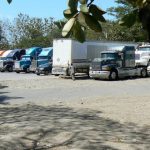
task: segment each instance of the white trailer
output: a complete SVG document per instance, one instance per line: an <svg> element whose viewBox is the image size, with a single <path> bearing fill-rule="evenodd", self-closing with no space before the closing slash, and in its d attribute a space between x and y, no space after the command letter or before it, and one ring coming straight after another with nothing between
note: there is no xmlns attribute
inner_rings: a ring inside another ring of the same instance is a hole
<svg viewBox="0 0 150 150"><path fill-rule="evenodd" d="M87 41L83 43L80 43L74 40L70 39L55 39L53 42L53 63L52 74L57 75L67 75L72 76L73 79L76 73L85 73L89 75L89 71L90 65L94 58L100 57L100 53L103 51L108 49L108 47L120 45L125 45L125 43L123 42L117 42L99 41Z"/></svg>

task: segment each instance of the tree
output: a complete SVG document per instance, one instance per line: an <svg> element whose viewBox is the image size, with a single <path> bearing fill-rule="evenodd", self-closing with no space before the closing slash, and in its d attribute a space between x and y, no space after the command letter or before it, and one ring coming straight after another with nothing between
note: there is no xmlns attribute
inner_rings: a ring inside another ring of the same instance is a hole
<svg viewBox="0 0 150 150"><path fill-rule="evenodd" d="M147 36L146 32L142 29L142 24L139 22L135 22L134 25L128 28L123 26L121 27L118 25L117 24L117 28L114 28L114 31L119 30L117 31L121 30L120 32L124 39L127 40L127 38L132 41L145 41L147 40ZM120 22L124 16L132 12L133 8L134 9L132 5L126 1L121 0L117 0L115 1L118 5L115 7L111 7L107 9L107 11L109 14L114 16L115 18L115 22L118 24L118 22ZM132 24L132 21L131 22Z"/></svg>
<svg viewBox="0 0 150 150"><path fill-rule="evenodd" d="M101 32L102 30L100 21L101 22L105 22L104 16L102 15L106 13L104 11L95 5L93 4L94 0L68 0L68 10L67 8L64 12L64 16L68 19L68 21L65 25L62 31L62 34L64 37L73 36L81 42L83 42L85 39L84 33L85 33L87 28L89 28L97 32ZM136 21L140 21L142 23L143 29L145 29L148 33L148 39L150 43L150 0L120 0L120 2L125 3L123 4L128 3L132 5L133 9L130 13L128 13L121 19L120 24L129 27L131 27ZM12 0L7 0L9 4ZM77 6L80 5L80 7ZM80 8L79 10L77 9Z"/></svg>
<svg viewBox="0 0 150 150"><path fill-rule="evenodd" d="M105 20L103 17L103 15L105 12L98 8L96 5L92 4L95 1L93 0L68 0L68 9L64 11L64 16L69 19L69 20L64 27L62 34L65 37L71 35L72 37L72 35L77 39L82 42L85 40L85 37L83 36L86 31L85 29L88 28L90 28L95 31L98 32L102 31L101 28L101 23L100 25L99 21L105 22ZM120 21L120 24L129 27L133 26L135 23L135 22L139 20L142 24L144 29L148 32L149 38L148 38L150 42L150 1L148 0L121 0L119 1L123 3L121 4L130 4L132 8L133 8L131 12L126 12L126 13ZM80 5L80 10L77 10L78 6L78 2ZM85 17L88 15L88 18Z"/></svg>
<svg viewBox="0 0 150 150"><path fill-rule="evenodd" d="M46 18L42 19L42 18L31 17L27 16L29 15L19 14L17 18L14 19L13 23L10 23L9 27L8 28L9 33L12 45L15 47L23 48L35 46L47 47L52 46L53 37L54 38L62 37L61 36L61 31L57 29L55 25L54 24L53 18Z"/></svg>
<svg viewBox="0 0 150 150"><path fill-rule="evenodd" d="M3 30L3 24L0 20L0 49L9 49L9 43L7 39L4 31Z"/></svg>

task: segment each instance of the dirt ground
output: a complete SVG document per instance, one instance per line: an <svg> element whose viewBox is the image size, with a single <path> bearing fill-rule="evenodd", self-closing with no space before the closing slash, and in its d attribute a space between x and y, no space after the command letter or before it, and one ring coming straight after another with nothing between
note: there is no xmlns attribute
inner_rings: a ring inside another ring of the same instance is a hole
<svg viewBox="0 0 150 150"><path fill-rule="evenodd" d="M0 150L78 150L150 150L150 83L150 78L140 79L129 79L112 82L108 81L97 81L85 78L79 78L75 81L68 79L64 79L53 76L37 76L33 74L25 74L5 73L0 75Z"/></svg>

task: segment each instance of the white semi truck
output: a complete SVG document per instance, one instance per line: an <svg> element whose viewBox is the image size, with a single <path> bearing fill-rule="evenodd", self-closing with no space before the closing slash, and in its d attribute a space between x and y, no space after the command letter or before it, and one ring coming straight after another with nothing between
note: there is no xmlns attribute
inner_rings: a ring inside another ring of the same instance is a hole
<svg viewBox="0 0 150 150"><path fill-rule="evenodd" d="M149 76L150 74L150 43L143 43L142 45L138 46L135 52L136 59L135 62L137 67L146 67L147 68L147 72Z"/></svg>
<svg viewBox="0 0 150 150"><path fill-rule="evenodd" d="M136 66L149 66L150 64L150 43L148 44L143 44L140 46L138 46L135 52L136 57L135 64L136 62Z"/></svg>
<svg viewBox="0 0 150 150"><path fill-rule="evenodd" d="M99 41L89 41L82 43L80 43L74 40L70 39L55 39L53 42L53 63L52 74L56 75L60 75L71 76L73 80L75 77L76 73L85 73L88 75L89 75L89 71L90 65L94 58L100 57L100 52L108 49L108 47L113 46L121 45L125 45L125 43L121 42L117 42Z"/></svg>

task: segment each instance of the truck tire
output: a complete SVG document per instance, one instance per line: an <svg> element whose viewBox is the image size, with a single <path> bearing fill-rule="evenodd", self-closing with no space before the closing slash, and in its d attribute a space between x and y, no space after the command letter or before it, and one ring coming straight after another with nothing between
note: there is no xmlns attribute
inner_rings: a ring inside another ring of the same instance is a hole
<svg viewBox="0 0 150 150"><path fill-rule="evenodd" d="M13 68L11 67L9 67L8 70L8 72L13 72Z"/></svg>
<svg viewBox="0 0 150 150"><path fill-rule="evenodd" d="M39 75L41 74L37 72L36 75L40 76Z"/></svg>
<svg viewBox="0 0 150 150"><path fill-rule="evenodd" d="M109 80L113 81L118 79L118 75L117 71L113 70L111 72L110 70L109 79Z"/></svg>
<svg viewBox="0 0 150 150"><path fill-rule="evenodd" d="M20 73L20 71L16 71L16 73Z"/></svg>
<svg viewBox="0 0 150 150"><path fill-rule="evenodd" d="M47 75L49 74L49 71L45 71L44 74Z"/></svg>
<svg viewBox="0 0 150 150"><path fill-rule="evenodd" d="M4 68L3 70L2 68L1 72L5 72Z"/></svg>
<svg viewBox="0 0 150 150"><path fill-rule="evenodd" d="M30 72L28 67L27 69L26 67L25 72L25 73L29 73Z"/></svg>
<svg viewBox="0 0 150 150"><path fill-rule="evenodd" d="M141 73L141 77L143 78L147 77L147 69L146 68L142 68Z"/></svg>

